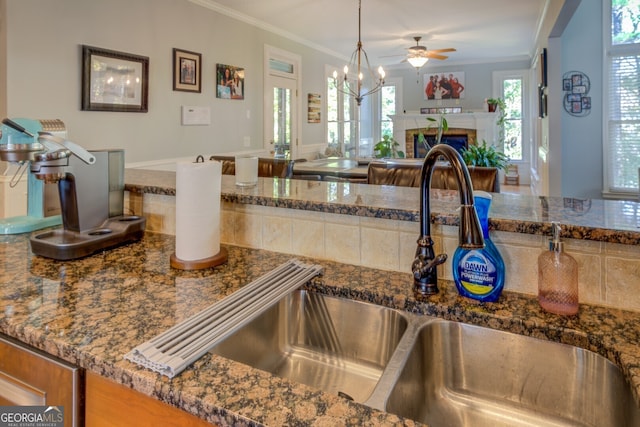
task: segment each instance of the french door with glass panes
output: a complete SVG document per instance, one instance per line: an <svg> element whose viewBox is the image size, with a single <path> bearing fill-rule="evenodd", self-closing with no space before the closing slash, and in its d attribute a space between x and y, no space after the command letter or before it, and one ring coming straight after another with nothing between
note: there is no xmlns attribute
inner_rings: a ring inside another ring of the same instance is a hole
<svg viewBox="0 0 640 427"><path fill-rule="evenodd" d="M296 158L298 139L298 126L300 102L298 96L300 57L289 52L269 46L265 46L265 74L264 123L265 147L275 158L287 158L292 159Z"/></svg>

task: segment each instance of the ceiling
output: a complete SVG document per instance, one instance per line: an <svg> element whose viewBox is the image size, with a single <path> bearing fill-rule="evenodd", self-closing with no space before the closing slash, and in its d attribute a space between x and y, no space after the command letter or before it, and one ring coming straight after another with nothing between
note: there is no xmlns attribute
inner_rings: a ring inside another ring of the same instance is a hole
<svg viewBox="0 0 640 427"><path fill-rule="evenodd" d="M429 49L456 48L443 63L456 64L482 63L531 58L535 51L536 39L547 2L554 0L456 0L438 1L416 0L362 0L362 43L372 66L382 65L386 67L400 65L407 48L415 43L413 36L422 36L421 43ZM358 37L358 0L189 0L193 2L331 54L347 59L355 49Z"/></svg>

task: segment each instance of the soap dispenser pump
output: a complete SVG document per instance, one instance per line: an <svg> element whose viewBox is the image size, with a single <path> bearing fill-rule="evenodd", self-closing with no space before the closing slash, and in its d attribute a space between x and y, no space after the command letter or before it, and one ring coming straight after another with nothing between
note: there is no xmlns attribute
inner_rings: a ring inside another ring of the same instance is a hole
<svg viewBox="0 0 640 427"><path fill-rule="evenodd" d="M558 223L552 222L552 237L549 243L549 250L542 253L538 259L538 300L543 310L560 315L574 315L578 313L578 266L576 260L571 256L564 252L563 243L560 239L561 228Z"/></svg>

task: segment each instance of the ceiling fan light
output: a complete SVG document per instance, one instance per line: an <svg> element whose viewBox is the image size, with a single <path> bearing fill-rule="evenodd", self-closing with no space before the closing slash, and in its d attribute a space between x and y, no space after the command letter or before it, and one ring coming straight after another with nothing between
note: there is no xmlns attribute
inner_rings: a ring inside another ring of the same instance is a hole
<svg viewBox="0 0 640 427"><path fill-rule="evenodd" d="M417 56L413 56L406 59L414 68L420 68L428 62L428 58L427 57Z"/></svg>

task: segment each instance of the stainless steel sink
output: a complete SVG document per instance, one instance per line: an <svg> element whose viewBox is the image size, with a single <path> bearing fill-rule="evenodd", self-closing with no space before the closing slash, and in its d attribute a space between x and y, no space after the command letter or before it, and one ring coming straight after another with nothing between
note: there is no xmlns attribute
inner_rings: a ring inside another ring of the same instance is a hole
<svg viewBox="0 0 640 427"><path fill-rule="evenodd" d="M436 320L420 328L387 401L385 409L389 412L426 423L431 427L446 426L599 426L640 426L640 414L627 383L617 366L595 353L571 346L465 324Z"/></svg>
<svg viewBox="0 0 640 427"><path fill-rule="evenodd" d="M351 398L359 402L364 402L373 390L408 325L408 319L399 311L375 305L303 291L296 291L214 348L213 353L328 392Z"/></svg>
<svg viewBox="0 0 640 427"><path fill-rule="evenodd" d="M431 427L570 426L625 427L640 426L640 411L620 370L606 359L592 352L571 346L471 325L416 315L380 306L296 290L212 350L216 354L325 391L343 396L372 407L425 423Z"/></svg>

